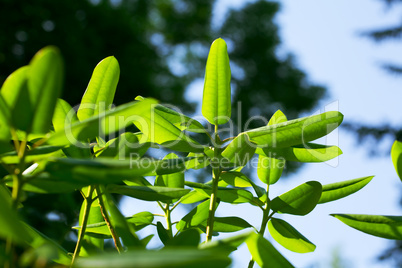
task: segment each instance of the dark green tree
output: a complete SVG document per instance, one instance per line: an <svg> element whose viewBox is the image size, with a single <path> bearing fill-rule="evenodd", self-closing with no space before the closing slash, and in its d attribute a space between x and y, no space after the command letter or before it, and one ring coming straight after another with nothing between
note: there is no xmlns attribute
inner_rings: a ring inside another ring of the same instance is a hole
<svg viewBox="0 0 402 268"><path fill-rule="evenodd" d="M278 26L273 20L280 7L278 3L259 1L249 4L241 9L230 11L222 26L217 29L211 27L212 12L215 0L193 0L120 0L58 1L46 0L28 1L0 0L0 84L14 70L26 64L36 51L47 45L54 45L60 48L65 60L65 86L63 98L73 105L79 103L95 65L106 56L114 55L120 63L121 75L114 103L119 104L133 100L137 95L150 96L158 99L165 103L176 103L187 112L194 111L195 105L188 103L184 97L186 86L195 79L203 77L206 58L211 41L220 36L224 37L230 44L230 58L234 62L233 73L234 101L242 101L241 112L242 122L251 115L259 115L268 118L279 108L291 119L302 113L311 110L325 93L325 88L310 84L305 73L296 67L292 54L279 58L276 53L280 42L278 35ZM40 199L34 195L28 195L26 204L32 203L35 211L28 205L23 208L23 214L33 225L56 240L61 241L70 235L67 227L77 220L77 209L71 213L71 207L79 209L80 196L48 196L46 200ZM46 215L53 220L52 226L46 225L42 215ZM249 127L264 123L255 121Z"/></svg>

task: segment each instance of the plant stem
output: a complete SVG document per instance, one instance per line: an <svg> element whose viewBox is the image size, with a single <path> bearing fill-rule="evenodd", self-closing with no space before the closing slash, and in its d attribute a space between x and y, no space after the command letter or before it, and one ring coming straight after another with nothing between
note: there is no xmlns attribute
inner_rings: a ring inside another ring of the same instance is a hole
<svg viewBox="0 0 402 268"><path fill-rule="evenodd" d="M212 186L212 190L210 199L209 214L207 221L206 232L206 242L210 242L212 239L214 221L216 206L217 196L219 177L221 172L219 160L219 150L218 146L217 146L220 141L218 134L218 128L216 124L215 127L215 138L214 143L215 147L214 152L214 158L212 162L211 160L212 168L212 180L213 178Z"/></svg>
<svg viewBox="0 0 402 268"><path fill-rule="evenodd" d="M269 219L272 217L273 213L271 214L269 214L271 205L270 206L269 191L269 184L267 184L267 189L266 193L267 197L265 207L263 211L263 216L259 232L257 232L263 236L265 232ZM252 258L249 263L248 268L252 268L254 265L254 261Z"/></svg>
<svg viewBox="0 0 402 268"><path fill-rule="evenodd" d="M165 210L163 211L165 211L165 215L167 226L167 231L170 238L174 237L173 236L172 226L171 219L171 210L169 208L169 203L167 203L166 206Z"/></svg>
<svg viewBox="0 0 402 268"><path fill-rule="evenodd" d="M92 196L94 190L94 186L90 185L88 189L88 193L86 197L85 198L85 203L83 215L83 219L82 220L78 238L76 245L76 246L72 259L71 265L73 265L75 260L79 255L81 247L85 233L88 220L91 207L93 200Z"/></svg>
<svg viewBox="0 0 402 268"><path fill-rule="evenodd" d="M14 144L16 149L19 160L17 167L12 171L13 183L12 194L11 192L12 200L12 204L11 206L13 210L17 210L23 184L22 170L24 169L25 163L26 143L27 145L26 136L25 140L20 143L19 142L15 132L12 131ZM5 264L5 267L13 267L14 265L13 258L14 260L14 244L10 238L7 238L6 243L6 256L8 256L8 259Z"/></svg>
<svg viewBox="0 0 402 268"><path fill-rule="evenodd" d="M97 195L98 199L102 215L107 225L113 240L116 248L119 253L121 253L123 250L123 245L122 245L118 236L112 226L108 215L105 211L105 205L103 199L101 190L99 186L96 187Z"/></svg>

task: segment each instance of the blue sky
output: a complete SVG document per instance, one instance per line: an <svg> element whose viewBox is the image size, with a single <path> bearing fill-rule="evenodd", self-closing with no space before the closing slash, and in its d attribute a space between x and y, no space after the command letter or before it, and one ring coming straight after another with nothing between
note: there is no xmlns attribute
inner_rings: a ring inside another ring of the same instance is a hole
<svg viewBox="0 0 402 268"><path fill-rule="evenodd" d="M400 102L402 95L402 78L391 76L378 67L381 61L402 62L402 43L386 42L378 45L358 35L361 31L399 22L402 9L387 10L381 1L369 0L356 0L320 1L306 0L298 1L284 0L282 4L282 9L277 19L283 44L280 53L289 52L295 54L300 68L306 71L311 81L328 86L330 96L321 102L318 108L322 110L329 104L335 104L345 116L345 120L373 124L388 122L393 125L402 125L402 116ZM275 245L296 267L308 267L313 264L328 267L332 252L338 248L341 255L351 267L386 267L385 263L376 263L375 259L390 242L384 239L372 237L349 228L327 214L334 213L356 213L394 215L401 214L401 209L398 205L402 189L402 185L396 175L389 157L369 158L365 147L356 147L356 138L341 129L333 139L338 139L340 147L344 153L333 166L325 164L314 164L308 165L295 175L272 188L272 194L279 194L292 188L307 180L319 180L322 184L372 175L377 175L368 186L354 195L334 203L318 206L312 213L305 217L283 217L295 226L302 233L317 245L316 252L308 254L295 254ZM363 146L377 146L389 150L390 140L382 144L368 143ZM247 260L240 256L233 267L245 267ZM229 5L241 5L243 1L225 1ZM244 216L248 219L252 218L247 211Z"/></svg>
<svg viewBox="0 0 402 268"><path fill-rule="evenodd" d="M373 124L387 122L393 125L402 125L402 115L400 102L402 95L402 79L388 74L379 68L381 61L402 62L402 43L386 42L379 45L359 36L360 31L399 22L402 9L389 10L378 0L349 0L326 1L301 0L297 1L284 0L277 19L283 44L278 53L290 52L296 55L298 66L307 73L310 81L324 85L329 89L329 97L322 101L314 112L322 112L327 108L338 109L345 115L345 120ZM362 268L389 267L384 263L376 263L376 257L391 243L387 240L370 236L354 230L328 215L332 213L352 213L394 215L401 215L402 211L398 204L402 191L402 185L395 173L390 157L370 158L366 146L378 146L384 150L389 150L390 140L377 144L373 142L356 148L356 138L348 132L341 130L330 135L326 142L339 145L344 154L329 164L308 164L298 173L272 187L271 196L278 195L306 181L317 180L324 184L372 175L377 175L364 189L354 195L333 203L321 205L306 217L282 216L318 246L316 252L307 254L295 254L272 242L296 267L328 267L334 250L339 250L342 258L346 260L350 267ZM261 212L247 205L227 206L221 205L218 211L243 217L256 226L260 225ZM236 0L220 0L215 7L215 22L218 26L228 8L238 8L248 1ZM242 246L234 255L234 267L246 267L249 260L249 254L246 246ZM122 206L125 214L131 214L137 211L130 207L130 200L126 200ZM199 85L193 85L192 90L199 90Z"/></svg>

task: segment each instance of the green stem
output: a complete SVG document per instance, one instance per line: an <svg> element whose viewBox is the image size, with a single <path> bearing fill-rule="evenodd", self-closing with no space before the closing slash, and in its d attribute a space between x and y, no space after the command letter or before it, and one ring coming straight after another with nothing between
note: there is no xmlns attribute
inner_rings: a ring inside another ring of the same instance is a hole
<svg viewBox="0 0 402 268"><path fill-rule="evenodd" d="M22 171L25 165L25 160L26 146L27 142L26 139L20 143L17 138L16 133L12 133L14 134L13 139L19 160L17 167L12 171L13 183L12 194L11 192L12 198L12 209L17 210L21 194L23 183ZM5 267L14 267L14 244L10 238L7 238L6 245L6 256L8 256L8 259L5 264Z"/></svg>
<svg viewBox="0 0 402 268"><path fill-rule="evenodd" d="M265 207L263 211L263 216L259 232L257 232L263 236L264 236L265 231L269 220L273 215L274 213L269 214L271 206L269 196L269 183L267 186L267 190L266 195L267 195ZM252 268L254 265L254 261L252 258L249 263L248 268Z"/></svg>
<svg viewBox="0 0 402 268"><path fill-rule="evenodd" d="M221 172L219 160L219 149L217 145L221 142L220 141L218 134L218 127L219 126L215 125L215 139L213 143L215 145L214 154L214 158L212 162L211 160L212 168L212 180L213 178L212 186L212 190L210 198L209 215L207 220L206 233L206 242L210 242L212 239L214 221L216 206L218 187L219 177Z"/></svg>
<svg viewBox="0 0 402 268"><path fill-rule="evenodd" d="M81 248L86 229L90 211L93 200L92 197L94 189L94 186L90 185L88 189L88 193L86 197L85 198L85 204L84 208L83 217L81 224L81 226L78 237L75 250L72 259L71 265L73 265L75 260L79 255Z"/></svg>
<svg viewBox="0 0 402 268"><path fill-rule="evenodd" d="M109 217L105 210L105 204L102 196L103 194L99 186L97 186L96 189L101 212L105 221L107 225L113 240L116 248L119 253L123 252L123 246L121 243L119 238L111 224Z"/></svg>
<svg viewBox="0 0 402 268"><path fill-rule="evenodd" d="M9 237L6 241L6 248L5 250L7 258L5 264L4 262L5 267L4 265L5 268L10 268L14 266L13 263L14 255L13 257L14 246L11 239Z"/></svg>
<svg viewBox="0 0 402 268"><path fill-rule="evenodd" d="M171 210L169 208L169 203L167 203L166 206L165 210L163 211L165 211L165 215L167 226L167 231L170 238L174 237L173 236L172 226L171 219Z"/></svg>

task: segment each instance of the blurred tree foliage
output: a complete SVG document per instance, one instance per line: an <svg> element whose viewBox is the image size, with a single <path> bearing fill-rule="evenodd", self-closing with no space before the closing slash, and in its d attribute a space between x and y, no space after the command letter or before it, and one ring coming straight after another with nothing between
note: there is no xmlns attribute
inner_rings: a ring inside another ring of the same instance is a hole
<svg viewBox="0 0 402 268"><path fill-rule="evenodd" d="M374 139L377 143L386 138L390 138L389 149L394 140L402 141L402 126L391 126L386 123L382 125L367 125L355 122L345 122L343 127L357 134L359 143L363 142L370 139ZM402 41L402 20L392 25L384 26L374 29L364 31L362 35L377 43L380 43L388 41ZM383 261L392 262L397 267L402 267L402 241L395 241L388 249L381 253L379 259ZM402 76L402 63L390 62L385 62L380 65L384 70L393 75ZM401 6L402 0L380 0L389 8L397 8ZM379 152L378 148L371 147L371 152L372 156L375 152ZM384 154L389 155L389 150L387 150ZM401 206L402 204L402 197L401 199Z"/></svg>
<svg viewBox="0 0 402 268"><path fill-rule="evenodd" d="M389 148L391 148L392 143L394 140L398 140L402 141L402 126L392 126L386 123L379 125L369 125L358 122L346 122L341 126L358 135L358 142L363 143L369 139L373 139L377 142L388 137L390 138ZM373 41L380 44L380 43L388 41L402 41L402 20L393 25L381 26L375 29L366 30L362 32L362 36L368 38ZM380 67L392 75L402 76L402 63L383 62ZM402 0L379 0L383 2L389 9L401 7ZM372 155L382 151L377 148L372 148L370 152ZM388 149L385 154L389 154Z"/></svg>
<svg viewBox="0 0 402 268"><path fill-rule="evenodd" d="M325 94L325 88L311 84L303 71L298 68L292 55L283 53L279 58L277 53L281 43L278 34L278 26L273 19L281 6L276 2L256 1L236 10L230 10L221 26L211 25L215 0L91 0L87 1L51 0L0 0L0 84L14 70L27 64L36 51L47 45L54 45L60 48L65 60L65 86L63 97L73 106L79 103L95 65L106 56L113 55L118 59L121 69L121 75L114 103L119 104L132 100L138 95L155 97L165 103L171 103L182 108L187 112L193 112L195 105L187 102L184 96L185 89L194 79L203 78L206 59L211 41L220 36L228 41L233 75L234 101L242 101L238 119L235 106L233 113L236 122L243 122L251 116L258 115L268 118L278 109L282 109L287 116L291 119L312 109ZM58 241L66 241L64 247L71 249L71 235L67 228L75 223L78 211L70 208L79 208L80 195L49 195L45 201L30 193L28 205L23 210L24 215L35 226L46 234ZM262 120L251 122L250 127L265 124ZM45 224L46 220L40 215L45 215L52 220L51 226Z"/></svg>

